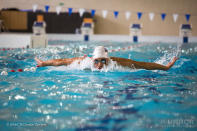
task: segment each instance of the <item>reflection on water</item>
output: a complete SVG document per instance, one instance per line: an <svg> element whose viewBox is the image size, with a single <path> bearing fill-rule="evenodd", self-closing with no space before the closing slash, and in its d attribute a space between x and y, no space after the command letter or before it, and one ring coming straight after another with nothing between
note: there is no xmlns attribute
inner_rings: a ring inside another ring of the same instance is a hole
<svg viewBox="0 0 197 131"><path fill-rule="evenodd" d="M118 68L114 70L108 69L104 71L83 70L91 67L91 60L87 67L85 65L89 59L88 57L79 67L78 65L79 70L76 70L77 66L75 63L71 66L67 67L47 67L39 68L34 72L15 72L11 73L7 76L0 76L0 125L3 125L2 130L25 130L30 129L34 130L38 129L49 130L126 130L145 130L148 128L156 130L170 129L178 130L182 129L187 130L195 130L197 123L197 115L196 111L197 103L197 92L196 87L197 83L196 52L196 45L188 47L182 47L180 59L176 63L169 71L164 71L130 70L122 68ZM86 46L73 43L68 46L57 48L53 47L45 49L32 49L1 52L0 63L2 67L0 70L9 70L13 68L27 68L35 66L34 56L40 57L44 60L55 58L62 58L83 55L80 51L89 54L93 51L93 44ZM113 56L117 56L126 58L130 55L131 59L143 61L152 62L162 59L162 63L168 62L175 54L176 45L160 44L152 46L142 47L135 50L119 52L114 52L109 55ZM114 47L110 44L106 46L111 49L120 48L120 43L114 43ZM128 43L121 43L124 46L128 46Z"/></svg>

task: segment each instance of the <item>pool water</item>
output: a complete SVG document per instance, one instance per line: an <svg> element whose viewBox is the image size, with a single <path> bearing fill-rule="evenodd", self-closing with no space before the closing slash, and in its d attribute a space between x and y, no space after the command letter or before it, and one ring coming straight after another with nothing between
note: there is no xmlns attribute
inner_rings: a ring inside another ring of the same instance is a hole
<svg viewBox="0 0 197 131"><path fill-rule="evenodd" d="M50 48L42 49L19 49L0 52L0 72L7 71L9 75L0 75L0 131L17 130L74 130L78 131L85 130L130 131L157 130L197 130L197 43L182 44L182 46L172 43L163 43L149 44L137 47L130 50L123 50L116 52L110 52L110 56L129 58L137 61L154 62L162 64L166 64L178 53L179 59L171 69L167 71L133 70L123 69L125 68L105 71L101 71L83 70L76 67L68 68L63 66L59 67L43 67L39 68L35 71L17 72L8 72L13 70L29 68L37 66L34 57L42 58L42 60L66 58L82 56L86 53L89 57L93 51L95 46L100 45L105 45L109 50L136 45L136 43L122 42L123 43L106 41L102 42L59 41L49 41ZM56 47L57 43L60 46Z"/></svg>

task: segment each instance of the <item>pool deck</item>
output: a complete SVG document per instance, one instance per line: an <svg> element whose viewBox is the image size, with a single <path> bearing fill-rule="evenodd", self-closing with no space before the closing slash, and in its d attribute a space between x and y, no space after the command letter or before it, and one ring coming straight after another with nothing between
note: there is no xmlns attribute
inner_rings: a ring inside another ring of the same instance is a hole
<svg viewBox="0 0 197 131"><path fill-rule="evenodd" d="M24 48L31 44L31 39L32 33L0 33L0 48ZM138 41L139 42L156 42L173 43L180 43L182 42L182 38L178 36L139 36ZM109 41L126 42L133 42L132 37L133 36L125 35L90 35L89 37L89 41ZM48 39L49 41L54 40L77 41L84 41L84 36L79 34L47 34ZM189 37L189 43L197 43L197 36L193 37Z"/></svg>

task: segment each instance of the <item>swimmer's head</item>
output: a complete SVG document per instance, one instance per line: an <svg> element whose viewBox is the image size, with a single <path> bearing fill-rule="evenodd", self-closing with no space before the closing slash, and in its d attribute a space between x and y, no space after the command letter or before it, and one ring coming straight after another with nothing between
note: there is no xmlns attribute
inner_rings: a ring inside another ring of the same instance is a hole
<svg viewBox="0 0 197 131"><path fill-rule="evenodd" d="M109 60L108 51L105 47L101 46L97 46L94 51L93 54L93 59L94 67L100 70L101 69L106 65L108 65Z"/></svg>
<svg viewBox="0 0 197 131"><path fill-rule="evenodd" d="M105 47L101 46L98 46L94 49L93 56L94 59L99 58L109 58L108 55L108 51Z"/></svg>

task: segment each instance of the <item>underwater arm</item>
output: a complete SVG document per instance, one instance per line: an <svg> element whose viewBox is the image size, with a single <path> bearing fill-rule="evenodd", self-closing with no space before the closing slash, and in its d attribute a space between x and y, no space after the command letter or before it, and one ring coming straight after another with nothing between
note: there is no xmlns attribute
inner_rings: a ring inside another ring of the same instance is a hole
<svg viewBox="0 0 197 131"><path fill-rule="evenodd" d="M145 62L141 62L135 61L128 59L123 58L111 57L112 60L117 62L119 65L128 67L133 68L139 69L154 70L167 70L171 68L174 64L178 58L176 57L172 58L174 59L166 65L156 64L158 63Z"/></svg>
<svg viewBox="0 0 197 131"><path fill-rule="evenodd" d="M46 61L43 61L37 58L35 58L35 60L37 63L39 67L50 66L55 66L68 65L77 60L82 60L85 58L83 57L76 57L74 58L57 59L54 59Z"/></svg>

